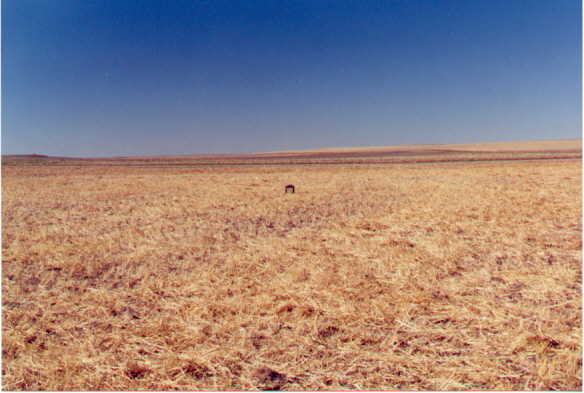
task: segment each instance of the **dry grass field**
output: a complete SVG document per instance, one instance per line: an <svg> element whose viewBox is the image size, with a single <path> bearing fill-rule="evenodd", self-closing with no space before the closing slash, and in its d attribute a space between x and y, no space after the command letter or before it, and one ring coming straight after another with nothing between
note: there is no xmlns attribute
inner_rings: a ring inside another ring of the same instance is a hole
<svg viewBox="0 0 584 393"><path fill-rule="evenodd" d="M582 158L582 139L562 139L560 140L541 140L510 142L488 142L469 144L409 145L359 147L344 147L247 154L168 155L164 156L141 156L102 158L87 158L53 157L39 155L3 156L3 166L128 166L137 167L170 166L181 167L229 165L298 165L331 164L340 165L445 162L469 162L501 160L562 159Z"/></svg>
<svg viewBox="0 0 584 393"><path fill-rule="evenodd" d="M433 150L460 152L541 152L545 151L550 152L582 152L582 139L556 139L554 140L534 140L494 142L487 142L460 144L447 144L405 145L383 146L359 147L337 147L317 149L311 149L291 151L299 153L312 152L327 152L352 151L356 152L363 151L374 151L378 152L391 151Z"/></svg>
<svg viewBox="0 0 584 393"><path fill-rule="evenodd" d="M161 167L5 165L2 170L2 387L6 390L481 390L582 390L581 313L582 188L580 160L542 160L373 165ZM296 194L284 194L284 184L296 184Z"/></svg>

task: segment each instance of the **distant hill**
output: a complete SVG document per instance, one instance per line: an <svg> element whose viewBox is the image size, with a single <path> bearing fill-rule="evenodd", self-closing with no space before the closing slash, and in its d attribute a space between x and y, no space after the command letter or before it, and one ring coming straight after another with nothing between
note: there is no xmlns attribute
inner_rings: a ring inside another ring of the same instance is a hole
<svg viewBox="0 0 584 393"><path fill-rule="evenodd" d="M48 155L32 154L17 154L13 155L2 155L3 158L20 159L27 159L42 158L46 158L50 157Z"/></svg>
<svg viewBox="0 0 584 393"><path fill-rule="evenodd" d="M489 142L483 142L464 144L416 144L360 147L333 147L313 149L291 150L277 152L280 153L297 153L320 152L373 151L413 151L428 150L478 152L551 152L575 152L582 151L582 138L576 139L539 140L519 141Z"/></svg>
<svg viewBox="0 0 584 393"><path fill-rule="evenodd" d="M52 165L73 166L153 166L240 165L257 165L316 164L366 164L436 162L544 159L581 158L582 148L582 139L561 139L559 140L543 140L500 142L489 142L465 144L429 144L361 147L339 147L246 154L203 154L181 155L138 156L91 158L53 157L39 154L21 155L2 155L2 166Z"/></svg>

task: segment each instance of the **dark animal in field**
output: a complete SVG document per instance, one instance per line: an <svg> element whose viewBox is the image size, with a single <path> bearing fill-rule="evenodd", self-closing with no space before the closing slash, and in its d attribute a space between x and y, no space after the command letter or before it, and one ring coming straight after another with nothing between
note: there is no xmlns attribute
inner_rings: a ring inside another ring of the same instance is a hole
<svg viewBox="0 0 584 393"><path fill-rule="evenodd" d="M295 193L295 186L290 184L285 187L285 193L288 193L290 189L290 192Z"/></svg>

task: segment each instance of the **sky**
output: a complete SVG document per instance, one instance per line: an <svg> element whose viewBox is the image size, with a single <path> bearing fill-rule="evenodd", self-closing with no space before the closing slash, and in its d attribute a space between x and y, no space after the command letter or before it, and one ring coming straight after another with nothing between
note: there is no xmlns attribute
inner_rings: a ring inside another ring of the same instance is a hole
<svg viewBox="0 0 584 393"><path fill-rule="evenodd" d="M569 138L582 138L582 11L581 0L255 0L251 1L195 0L2 0L2 69L1 140L2 154L41 154L84 157L174 154L245 153L341 146L359 146Z"/></svg>

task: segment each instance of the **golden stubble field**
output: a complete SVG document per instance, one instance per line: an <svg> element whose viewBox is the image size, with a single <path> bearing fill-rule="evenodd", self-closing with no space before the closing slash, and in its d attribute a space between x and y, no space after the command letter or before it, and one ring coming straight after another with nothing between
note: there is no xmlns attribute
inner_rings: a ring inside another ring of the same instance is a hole
<svg viewBox="0 0 584 393"><path fill-rule="evenodd" d="M580 160L429 164L177 168L5 167L2 174L2 376L4 390L245 390L268 389L303 390L486 390L581 390L581 307L582 192ZM297 194L284 194L284 184L296 184Z"/></svg>

